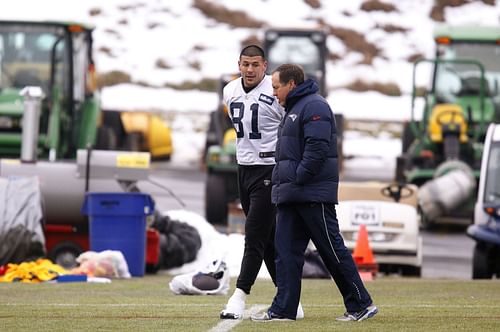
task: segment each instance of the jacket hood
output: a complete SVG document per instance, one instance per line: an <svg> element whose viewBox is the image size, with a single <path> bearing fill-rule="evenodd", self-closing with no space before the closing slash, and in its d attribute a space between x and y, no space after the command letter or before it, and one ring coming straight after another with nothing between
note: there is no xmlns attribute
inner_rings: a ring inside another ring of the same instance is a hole
<svg viewBox="0 0 500 332"><path fill-rule="evenodd" d="M319 87L316 81L312 79L308 79L303 82L303 83L299 85L294 89L290 92L286 99L286 108L289 109L300 99L305 96L308 95L317 93L319 91Z"/></svg>

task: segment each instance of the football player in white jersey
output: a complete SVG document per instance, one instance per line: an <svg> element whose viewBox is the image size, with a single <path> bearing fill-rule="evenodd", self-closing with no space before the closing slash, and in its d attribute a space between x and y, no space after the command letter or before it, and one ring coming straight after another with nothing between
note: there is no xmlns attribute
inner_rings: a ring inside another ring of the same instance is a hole
<svg viewBox="0 0 500 332"><path fill-rule="evenodd" d="M238 63L241 76L227 84L223 90L223 99L237 134L238 183L240 200L246 217L245 228L245 243L240 273L237 280L235 291L220 314L220 319L242 319L245 308L245 301L257 277L263 260L275 285L276 278L274 242L275 226L275 208L271 201L271 176L275 161L274 157L278 127L283 117L284 111L273 95L271 77L265 74L267 67L264 51L258 45L248 45L241 51ZM299 305L298 316L303 315L302 309Z"/></svg>

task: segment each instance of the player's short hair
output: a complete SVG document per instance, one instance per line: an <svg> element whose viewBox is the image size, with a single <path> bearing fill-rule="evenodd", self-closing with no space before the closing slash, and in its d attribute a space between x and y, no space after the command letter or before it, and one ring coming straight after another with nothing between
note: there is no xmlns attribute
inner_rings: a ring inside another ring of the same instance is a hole
<svg viewBox="0 0 500 332"><path fill-rule="evenodd" d="M305 76L304 70L300 65L292 64L282 64L275 69L272 73L279 72L279 80L281 84L285 85L292 80L298 85L304 82Z"/></svg>
<svg viewBox="0 0 500 332"><path fill-rule="evenodd" d="M265 53L263 49L259 46L254 44L246 46L241 50L240 56L249 56L249 57L260 56L265 60L266 60Z"/></svg>

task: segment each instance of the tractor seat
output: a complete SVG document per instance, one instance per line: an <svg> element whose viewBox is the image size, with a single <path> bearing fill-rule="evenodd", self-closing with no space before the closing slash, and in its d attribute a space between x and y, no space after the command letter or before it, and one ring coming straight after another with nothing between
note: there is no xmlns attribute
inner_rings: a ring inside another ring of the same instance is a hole
<svg viewBox="0 0 500 332"><path fill-rule="evenodd" d="M468 140L467 132L468 126L464 112L461 106L454 104L437 104L432 110L431 116L429 117L428 132L431 140L436 143L442 143L444 136L452 134L458 135L460 143L466 143Z"/></svg>
<svg viewBox="0 0 500 332"><path fill-rule="evenodd" d="M479 96L480 92L481 84L481 78L479 77L468 77L461 80L461 85L460 89L457 94L459 97L466 96ZM483 79L484 85L484 96L491 96L491 94L487 80Z"/></svg>

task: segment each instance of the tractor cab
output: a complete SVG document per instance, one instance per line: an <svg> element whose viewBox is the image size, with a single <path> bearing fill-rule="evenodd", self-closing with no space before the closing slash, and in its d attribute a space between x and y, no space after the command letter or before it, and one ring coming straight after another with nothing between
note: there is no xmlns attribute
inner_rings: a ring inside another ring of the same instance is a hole
<svg viewBox="0 0 500 332"><path fill-rule="evenodd" d="M92 27L74 23L52 22L0 21L0 156L19 158L22 141L22 121L24 109L20 92L25 86L38 86L43 92L43 98L39 124L39 133L37 138L38 156L45 159L49 158L75 158L77 149L86 147L88 143L94 144L99 111L94 91L94 64L91 54L92 40L91 35Z"/></svg>
<svg viewBox="0 0 500 332"><path fill-rule="evenodd" d="M264 46L268 59L268 72L270 73L280 65L284 63L292 63L302 65L307 77L315 79L318 83L320 87L320 95L327 96L325 71L326 72L325 64L327 56L326 39L326 34L320 30L298 30L270 29L265 32Z"/></svg>

